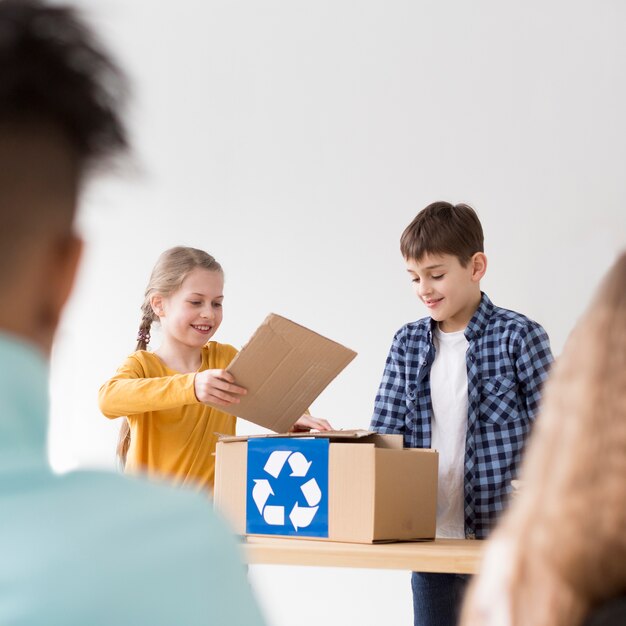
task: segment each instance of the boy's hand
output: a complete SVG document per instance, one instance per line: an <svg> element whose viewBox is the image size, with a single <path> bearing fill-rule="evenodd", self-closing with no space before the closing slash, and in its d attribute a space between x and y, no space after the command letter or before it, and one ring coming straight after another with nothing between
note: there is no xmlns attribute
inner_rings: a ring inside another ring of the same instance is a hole
<svg viewBox="0 0 626 626"><path fill-rule="evenodd" d="M299 432L312 430L327 431L334 430L327 420L310 416L311 415L303 414L292 427L289 432Z"/></svg>
<svg viewBox="0 0 626 626"><path fill-rule="evenodd" d="M200 402L215 404L221 406L230 406L240 402L239 396L247 394L246 389L235 384L235 380L232 374L222 369L214 369L212 370L206 370L196 373L194 380L194 389L196 397Z"/></svg>

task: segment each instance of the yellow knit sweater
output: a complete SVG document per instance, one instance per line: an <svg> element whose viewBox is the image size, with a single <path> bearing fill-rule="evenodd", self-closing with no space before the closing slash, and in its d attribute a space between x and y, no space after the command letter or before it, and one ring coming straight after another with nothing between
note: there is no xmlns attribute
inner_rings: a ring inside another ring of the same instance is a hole
<svg viewBox="0 0 626 626"><path fill-rule="evenodd" d="M203 404L196 399L194 389L194 373L182 374L167 367L155 354L145 351L137 351L128 357L113 377L99 389L99 403L102 413L109 418L126 417L130 424L131 442L126 464L126 472L142 473L155 477L164 477L177 483L212 489L214 480L215 463L214 456L217 439L216 433L235 434L236 417ZM210 341L202 349L202 363L198 371L226 368L238 352L233 346Z"/></svg>

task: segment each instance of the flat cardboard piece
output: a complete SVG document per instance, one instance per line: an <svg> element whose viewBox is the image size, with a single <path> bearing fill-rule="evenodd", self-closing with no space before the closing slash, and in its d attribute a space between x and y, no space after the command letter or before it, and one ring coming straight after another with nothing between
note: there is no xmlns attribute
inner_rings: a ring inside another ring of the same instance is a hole
<svg viewBox="0 0 626 626"><path fill-rule="evenodd" d="M241 402L228 408L216 406L219 410L227 412L279 433L288 431L332 380L355 358L356 352L276 314L270 314L260 326L227 368L239 385L247 389L247 394L241 398Z"/></svg>
<svg viewBox="0 0 626 626"><path fill-rule="evenodd" d="M352 429L348 430L320 431L303 431L284 433L276 433L245 435L225 435L217 433L219 441L226 443L237 441L245 441L256 438L326 438L335 440L348 440L359 439L377 434L373 432L361 429ZM395 435L394 437L400 437L401 441L401 436Z"/></svg>

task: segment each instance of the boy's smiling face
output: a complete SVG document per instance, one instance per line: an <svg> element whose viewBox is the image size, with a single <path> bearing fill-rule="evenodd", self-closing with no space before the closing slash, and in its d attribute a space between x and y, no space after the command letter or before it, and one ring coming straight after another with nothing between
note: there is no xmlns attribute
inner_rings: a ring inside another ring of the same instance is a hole
<svg viewBox="0 0 626 626"><path fill-rule="evenodd" d="M407 270L414 285L417 296L426 306L431 317L439 323L440 330L444 332L460 331L466 327L478 307L481 298L480 281L485 274L487 263L485 255L479 252L473 255L464 268L457 257L450 254L425 254L418 260L406 259Z"/></svg>

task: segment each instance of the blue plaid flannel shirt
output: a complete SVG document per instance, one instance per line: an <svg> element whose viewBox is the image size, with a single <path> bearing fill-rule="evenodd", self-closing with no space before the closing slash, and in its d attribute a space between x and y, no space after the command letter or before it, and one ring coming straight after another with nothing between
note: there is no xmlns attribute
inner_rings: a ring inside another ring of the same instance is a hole
<svg viewBox="0 0 626 626"><path fill-rule="evenodd" d="M468 382L468 409L464 469L464 499L465 533L467 538L486 538L501 511L505 508L526 440L537 413L542 386L553 359L547 334L539 324L518 313L495 306L483 292L480 305L463 333L469 342L466 358ZM430 370L435 354L432 335L435 322L429 317L404 325L394 337L376 399L371 429L380 433L403 434L405 447L426 448L431 447L431 417Z"/></svg>

